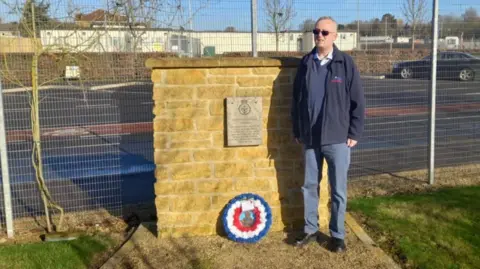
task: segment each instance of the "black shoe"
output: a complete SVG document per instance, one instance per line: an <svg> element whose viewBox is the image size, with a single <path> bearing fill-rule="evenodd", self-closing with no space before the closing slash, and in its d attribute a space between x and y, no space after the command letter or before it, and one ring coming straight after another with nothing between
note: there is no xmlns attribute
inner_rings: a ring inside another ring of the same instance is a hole
<svg viewBox="0 0 480 269"><path fill-rule="evenodd" d="M310 234L304 233L296 239L296 247L302 247L312 242L318 241L317 240L319 232L315 232Z"/></svg>
<svg viewBox="0 0 480 269"><path fill-rule="evenodd" d="M335 253L339 253L346 252L347 249L345 243L343 239L333 238L332 237L330 244L330 251L331 251Z"/></svg>

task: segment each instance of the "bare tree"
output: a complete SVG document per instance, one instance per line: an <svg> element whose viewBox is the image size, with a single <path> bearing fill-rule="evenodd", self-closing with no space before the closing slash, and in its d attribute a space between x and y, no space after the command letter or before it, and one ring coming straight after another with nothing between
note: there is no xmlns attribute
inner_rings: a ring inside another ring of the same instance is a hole
<svg viewBox="0 0 480 269"><path fill-rule="evenodd" d="M37 35L39 34L40 29L44 29L48 27L53 23L52 19L49 17L48 12L50 8L50 3L46 1L42 0L38 1L34 0L27 0L25 7L33 4L35 8L35 19L36 23ZM30 8L24 8L22 14L21 20L20 18L21 23L20 32L23 36L28 37L32 34L30 31L33 24L33 18L32 14L33 10Z"/></svg>
<svg viewBox="0 0 480 269"><path fill-rule="evenodd" d="M462 16L465 22L472 22L480 20L480 18L477 11L474 7L471 7L466 9L464 14L462 14Z"/></svg>
<svg viewBox="0 0 480 269"><path fill-rule="evenodd" d="M39 107L40 98L39 100L38 60L42 52L41 43L38 38L38 27L48 19L47 15L49 7L49 5L43 2L38 3L33 0L27 0L23 7L19 7L17 3L13 4L2 1L2 3L8 7L11 7L13 11L17 11L21 14L20 25L23 35L31 38L34 49L34 54L32 58L32 91L30 96L32 136L33 140L32 151L32 164L35 171L35 177L43 203L46 217L47 231L50 232L53 230L50 217L50 209L54 208L60 211L60 228L62 224L64 211L62 207L57 204L52 198L45 182L43 170L40 126ZM6 77L14 81L21 81L11 76L8 63L7 61L1 71L2 77ZM37 9L42 10L41 14L36 14ZM41 21L37 21L40 17Z"/></svg>
<svg viewBox="0 0 480 269"><path fill-rule="evenodd" d="M412 38L412 52L415 48L415 34L417 29L420 24L422 24L425 19L427 9L426 0L405 0L402 7L402 12L407 22L410 26Z"/></svg>
<svg viewBox="0 0 480 269"><path fill-rule="evenodd" d="M307 32L311 32L315 27L316 21L312 19L306 19L298 27L300 31Z"/></svg>
<svg viewBox="0 0 480 269"><path fill-rule="evenodd" d="M121 16L125 18L124 22L128 28L132 41L132 51L136 52L141 49L141 43L146 32L144 28L159 27L170 28L176 23L180 29L186 29L186 25L190 25L193 19L197 13L208 5L211 0L201 0L197 1L196 8L192 10L191 6L185 6L182 0L111 0L109 4L113 12L113 16Z"/></svg>
<svg viewBox="0 0 480 269"><path fill-rule="evenodd" d="M31 40L33 53L28 71L29 78L20 77L17 68L11 68L15 63L9 58L12 54L4 53L0 66L0 74L2 78L24 89L29 98L32 144L32 154L31 159L35 178L44 207L46 224L46 230L50 232L62 230L64 215L64 208L54 200L46 183L42 158L42 149L40 107L41 100L40 93L40 87L56 82L65 80L64 74L53 74L46 79L39 75L39 59L44 55L56 53L58 62L65 60L69 62L77 62L81 59L88 59L87 53L94 51L102 47L102 38L108 35L108 25L124 25L123 29L131 32L134 37L134 48L139 45L141 37L145 32L142 28L173 25L175 19L184 16L181 0L118 0L123 2L116 3L112 14L105 12L103 17L105 29L85 28L84 25L76 24L76 19L81 9L73 4L73 0L69 0L67 10L60 10L61 21L51 17L51 0L0 0L0 4L6 7L9 13L17 15L19 19L19 25L25 36L21 38ZM206 6L202 4L190 14L183 22L188 23L199 10ZM51 213L55 210L60 213L58 225L54 224ZM81 75L79 82L81 88L86 89ZM167 6L178 12L164 12ZM59 1L60 8L65 8L64 4ZM84 102L88 101L84 93ZM206 3L210 0L199 0ZM11 38L13 44L15 39Z"/></svg>
<svg viewBox="0 0 480 269"><path fill-rule="evenodd" d="M279 49L279 43L280 37L284 31L288 30L287 27L295 15L292 4L292 0L265 0L264 5L265 3L265 10L267 17L267 26L269 30L275 32L276 50L277 52Z"/></svg>
<svg viewBox="0 0 480 269"><path fill-rule="evenodd" d="M125 27L128 27L131 38L131 51L136 52L141 49L142 37L145 33L144 28L149 28L153 26L158 15L159 10L162 6L163 2L162 0L153 0L149 1L141 0L113 0L111 4L113 12L113 17L120 17L124 19L116 23L124 24Z"/></svg>
<svg viewBox="0 0 480 269"><path fill-rule="evenodd" d="M81 49L87 50L94 44L98 43L99 36L95 35L80 42L76 41L73 44L65 43L60 46L59 44L42 44L42 42L40 34L42 30L51 29L61 29L62 26L60 22L50 18L49 13L50 4L46 1L27 0L25 3L15 2L9 2L6 0L0 0L0 2L8 8L10 13L18 15L20 19L19 24L23 37L31 41L33 52L30 72L31 87L21 79L11 67L14 63L8 60L7 52L3 56L3 61L0 70L0 75L7 80L25 89L25 93L29 96L31 129L32 133L32 154L31 159L35 174L35 178L44 207L47 232L59 231L62 230L64 215L64 208L55 201L50 192L45 180L42 156L41 124L40 121L40 105L41 100L39 91L42 86L64 79L60 76L52 79L42 80L39 75L39 60L42 55L48 54L54 52L60 52L67 59L77 57L82 51ZM60 213L58 225L53 224L53 219L50 214L52 210L56 210ZM77 34L75 30L69 31L71 32L62 37L64 41Z"/></svg>
<svg viewBox="0 0 480 269"><path fill-rule="evenodd" d="M225 28L224 31L227 32L236 32L236 28L233 26L229 26Z"/></svg>

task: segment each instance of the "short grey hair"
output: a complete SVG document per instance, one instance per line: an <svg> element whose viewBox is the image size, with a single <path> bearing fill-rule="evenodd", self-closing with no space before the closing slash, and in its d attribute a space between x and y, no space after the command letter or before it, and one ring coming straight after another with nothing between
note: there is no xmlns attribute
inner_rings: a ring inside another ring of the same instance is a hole
<svg viewBox="0 0 480 269"><path fill-rule="evenodd" d="M338 23L330 16L323 16L321 17L317 20L315 24L316 24L321 21L324 20L329 20L333 22L335 26L335 31L338 31Z"/></svg>

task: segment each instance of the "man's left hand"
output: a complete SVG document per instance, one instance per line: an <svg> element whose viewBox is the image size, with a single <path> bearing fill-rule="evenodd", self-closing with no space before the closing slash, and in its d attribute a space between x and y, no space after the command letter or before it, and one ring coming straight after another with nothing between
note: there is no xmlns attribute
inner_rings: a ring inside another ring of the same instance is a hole
<svg viewBox="0 0 480 269"><path fill-rule="evenodd" d="M357 143L357 141L352 139L347 139L347 145L349 148L353 148Z"/></svg>

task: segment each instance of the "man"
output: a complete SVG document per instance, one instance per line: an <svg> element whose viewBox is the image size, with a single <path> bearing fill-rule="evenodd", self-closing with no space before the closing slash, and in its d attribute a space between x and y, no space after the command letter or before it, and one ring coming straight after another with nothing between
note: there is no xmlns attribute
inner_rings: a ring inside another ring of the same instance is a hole
<svg viewBox="0 0 480 269"><path fill-rule="evenodd" d="M350 56L340 51L334 44L337 37L337 23L330 17L321 17L317 21L313 31L316 46L310 53L304 56L299 66L295 80L292 107L292 114L293 132L296 142L303 144L305 163L305 176L302 188L305 210L304 214L305 220L304 233L297 241L297 246L302 246L317 239L318 233L318 216L319 186L324 157L328 165L328 176L331 189L331 219L329 225L331 237L329 248L334 252L341 252L346 251L344 222L347 200L347 176L350 163L350 151L357 143L363 131L365 102L359 73L353 60Z"/></svg>

